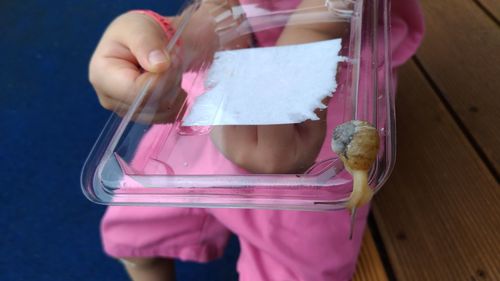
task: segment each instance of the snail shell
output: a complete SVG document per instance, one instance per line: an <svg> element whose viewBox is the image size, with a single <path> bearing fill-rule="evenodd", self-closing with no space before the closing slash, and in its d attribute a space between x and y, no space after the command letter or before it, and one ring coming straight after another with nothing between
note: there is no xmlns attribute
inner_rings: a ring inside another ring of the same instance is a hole
<svg viewBox="0 0 500 281"><path fill-rule="evenodd" d="M338 154L346 167L350 170L369 170L376 158L380 143L378 134L376 129L367 122L363 121L353 120L338 126L335 130L332 142L332 150Z"/></svg>

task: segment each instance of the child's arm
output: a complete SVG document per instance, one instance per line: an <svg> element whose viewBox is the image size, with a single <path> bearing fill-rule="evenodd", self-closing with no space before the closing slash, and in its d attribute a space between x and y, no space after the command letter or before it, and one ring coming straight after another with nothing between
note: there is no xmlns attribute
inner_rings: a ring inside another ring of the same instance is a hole
<svg viewBox="0 0 500 281"><path fill-rule="evenodd" d="M301 173L311 166L320 150L325 137L326 125L326 110L316 110L320 121L307 121L299 124L281 125L235 126L217 126L212 131L212 140L222 153L229 159L239 166L255 173ZM338 37L345 26L338 23L319 23L321 24L293 25L285 28L276 45L284 45L314 42ZM324 0L303 0L298 9L313 7L319 7L324 10ZM325 99L322 103L327 104L329 99ZM289 20L293 21L294 14Z"/></svg>

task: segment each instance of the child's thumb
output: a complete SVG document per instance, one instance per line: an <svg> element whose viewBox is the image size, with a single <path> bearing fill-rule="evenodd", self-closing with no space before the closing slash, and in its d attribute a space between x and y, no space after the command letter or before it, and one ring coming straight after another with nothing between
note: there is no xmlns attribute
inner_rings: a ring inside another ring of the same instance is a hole
<svg viewBox="0 0 500 281"><path fill-rule="evenodd" d="M161 33L155 29L147 31L140 35L136 36L129 46L132 53L136 58L140 65L143 69L149 72L161 72L165 70L169 67L171 60L169 55L165 49L167 44L166 40L165 35Z"/></svg>

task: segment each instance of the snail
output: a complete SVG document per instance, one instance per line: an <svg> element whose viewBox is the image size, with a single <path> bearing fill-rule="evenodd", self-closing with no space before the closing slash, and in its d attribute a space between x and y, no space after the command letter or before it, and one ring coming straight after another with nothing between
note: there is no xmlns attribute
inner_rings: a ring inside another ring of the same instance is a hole
<svg viewBox="0 0 500 281"><path fill-rule="evenodd" d="M334 131L331 146L332 150L340 157L346 169L353 177L353 189L351 194L346 203L346 207L351 211L351 225L350 240L352 236L356 209L366 204L372 199L374 192L368 185L368 173L375 160L378 153L379 145L379 138L377 130L366 121L352 120L336 127Z"/></svg>

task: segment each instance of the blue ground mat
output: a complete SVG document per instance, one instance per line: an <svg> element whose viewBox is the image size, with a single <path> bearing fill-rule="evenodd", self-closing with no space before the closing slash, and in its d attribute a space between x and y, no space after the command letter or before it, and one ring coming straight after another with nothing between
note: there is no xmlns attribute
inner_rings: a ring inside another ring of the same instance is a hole
<svg viewBox="0 0 500 281"><path fill-rule="evenodd" d="M94 93L87 79L87 67L90 56L101 34L109 22L117 15L130 9L149 8L164 14L171 14L178 10L180 1L137 1L131 0L99 1L95 0L67 1L0 1L0 218L0 281L39 280L128 280L120 265L103 254L98 233L98 223L105 208L88 202L81 193L79 183L80 168L110 113L100 108ZM208 264L178 263L178 281L200 280L237 280L235 265L238 252L238 243L233 237L223 259Z"/></svg>

